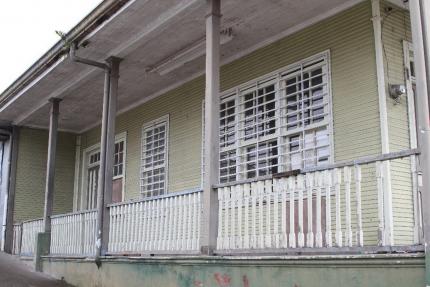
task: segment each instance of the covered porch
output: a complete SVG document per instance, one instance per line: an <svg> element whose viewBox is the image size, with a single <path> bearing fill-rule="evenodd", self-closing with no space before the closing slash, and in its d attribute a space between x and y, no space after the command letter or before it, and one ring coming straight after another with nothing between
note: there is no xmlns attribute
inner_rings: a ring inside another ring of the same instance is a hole
<svg viewBox="0 0 430 287"><path fill-rule="evenodd" d="M185 1L159 4L155 1L123 1L122 5L104 4L98 8L111 16L101 21L92 18L92 28L80 32L74 31L58 44L58 54L48 67L23 88L0 101L0 117L14 126L49 129L43 217L13 223L12 252L22 256L47 256L51 258L86 258L168 256L231 256L408 253L421 254L424 250L423 209L427 196L423 192L427 179L423 175L423 150L418 148L416 129L422 127L422 111L418 111L415 120L415 101L421 105L426 97L413 94L419 82L409 78L404 82L408 95L396 107L386 87L399 81L386 70L386 62L398 52L389 55L384 60L382 41L389 33L382 29L382 17L393 14L408 18L413 9L395 1L303 1L299 4L289 1L264 3L248 0L245 6L230 0L214 1ZM58 133L71 135L75 149L71 151L73 160L73 190L61 191L73 194L70 213L53 214L53 205L59 189L55 188L57 148ZM159 134L169 135L154 148L163 147L163 180L151 174L152 183L145 181L150 172L139 164L145 157L142 146ZM409 70L421 49L410 46L411 32L405 27L405 35L401 44ZM247 91L256 85L253 96L264 98L264 104L255 99L255 107L246 106ZM41 232L49 236L49 249L40 253ZM292 77L301 84L301 90L288 93ZM314 104L305 103L306 90L319 91L310 97ZM397 138L396 120L407 130ZM305 88L304 81L318 80L315 86ZM254 119L249 121L247 111L255 109ZM272 84L277 94L286 96L272 99ZM293 109L289 98L300 94L297 98ZM304 126L296 140L296 127ZM345 31L328 32L346 25ZM306 105L313 106L306 117ZM296 110L303 110L303 116L297 116ZM76 47L64 52L64 47ZM313 145L307 146L309 137Z"/></svg>

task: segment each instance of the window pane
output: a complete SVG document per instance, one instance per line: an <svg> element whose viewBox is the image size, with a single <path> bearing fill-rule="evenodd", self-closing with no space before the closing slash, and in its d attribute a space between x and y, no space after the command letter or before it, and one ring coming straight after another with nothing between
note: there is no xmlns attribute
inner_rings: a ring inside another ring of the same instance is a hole
<svg viewBox="0 0 430 287"><path fill-rule="evenodd" d="M161 195L165 193L165 186L166 147L165 143L167 142L166 134L167 124L166 122L161 122L154 126L148 127L143 129L142 146L141 177L141 194L145 197Z"/></svg>

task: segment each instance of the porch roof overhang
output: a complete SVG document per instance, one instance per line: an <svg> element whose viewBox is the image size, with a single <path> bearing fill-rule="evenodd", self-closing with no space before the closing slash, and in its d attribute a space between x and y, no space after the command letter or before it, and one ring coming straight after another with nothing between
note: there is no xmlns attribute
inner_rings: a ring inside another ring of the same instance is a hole
<svg viewBox="0 0 430 287"><path fill-rule="evenodd" d="M205 36L205 0L168 0L162 1L152 0L138 1L134 0L122 1L113 0L103 2L66 35L72 41L88 44L77 51L79 56L99 61L105 60L110 56L116 56L123 59L120 69L118 113L123 112L163 93L204 72L204 54L197 51ZM63 99L61 104L59 126L60 130L80 133L98 124L101 118L104 74L102 70L72 62L62 48L63 42L59 42L28 70L0 96L0 122L6 125L11 124L42 128L47 128L49 121L49 110L48 99L54 97ZM281 37L285 36L348 8L365 0L326 0L322 1L308 0L274 0L270 1L250 0L244 2L233 0L222 0L222 29L233 31L233 37L221 46L221 62L227 63ZM194 53L198 57L190 57L175 66L173 70L160 74L156 67L163 67L167 61L171 67L176 55Z"/></svg>

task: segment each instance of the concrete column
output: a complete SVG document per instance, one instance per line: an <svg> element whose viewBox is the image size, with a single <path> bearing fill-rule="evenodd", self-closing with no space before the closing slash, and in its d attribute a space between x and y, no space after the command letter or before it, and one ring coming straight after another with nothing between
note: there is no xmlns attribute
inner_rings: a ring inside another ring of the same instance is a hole
<svg viewBox="0 0 430 287"><path fill-rule="evenodd" d="M15 195L16 179L16 175L18 154L19 132L19 127L13 125L12 131L11 142L12 140L9 159L10 161L9 169L7 201L6 222L5 236L4 251L7 253L12 253L13 243L13 234L14 212Z"/></svg>
<svg viewBox="0 0 430 287"><path fill-rule="evenodd" d="M112 202L113 174L114 155L115 143L115 125L117 106L118 85L119 75L119 66L121 59L114 57L110 57L108 61L111 67L110 79L109 102L108 119L106 135L106 147L105 170L105 174L104 178L105 182L104 187L104 194L103 231L101 251L101 255L107 254L108 249L109 227L110 224L109 217L109 212L107 205Z"/></svg>
<svg viewBox="0 0 430 287"><path fill-rule="evenodd" d="M203 185L203 210L200 247L202 254L211 255L216 247L216 243L218 219L218 205L217 194L213 187L214 184L218 183L219 173L219 110L220 68L219 64L220 60L220 0L207 0L206 33L206 78L205 101L205 124L204 155L205 159Z"/></svg>
<svg viewBox="0 0 430 287"><path fill-rule="evenodd" d="M44 232L48 234L51 230L51 218L53 207L54 186L56 154L58 133L59 104L62 99L53 98L49 100L51 107L50 115L49 132L48 149L47 166L46 175L45 192L45 196L44 213L43 217L44 221Z"/></svg>
<svg viewBox="0 0 430 287"><path fill-rule="evenodd" d="M430 62L427 56L430 53L429 48L430 44L427 29L423 29L425 24L424 21L430 17L430 13L427 9L423 9L422 2L418 0L409 1L415 61L416 87L416 94L417 112L416 116L418 136L418 143L421 153L419 157L419 168L422 174L422 185L420 189L422 200L423 226L424 236L426 276L426 285L430 287L430 195L430 124L429 120L430 116L429 111L430 83L428 75Z"/></svg>
<svg viewBox="0 0 430 287"><path fill-rule="evenodd" d="M98 188L97 208L98 210L97 223L96 258L105 255L108 250L109 226L109 213L106 205L111 202L112 196L112 190L113 160L115 140L115 123L117 100L120 58L110 57L107 61L109 65L109 69L106 70L105 79L105 88L103 102L102 129L101 136L100 162Z"/></svg>

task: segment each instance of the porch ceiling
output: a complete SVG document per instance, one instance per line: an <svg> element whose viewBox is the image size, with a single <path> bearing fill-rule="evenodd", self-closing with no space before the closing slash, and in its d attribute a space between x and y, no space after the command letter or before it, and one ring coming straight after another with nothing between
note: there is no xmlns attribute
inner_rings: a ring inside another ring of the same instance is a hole
<svg viewBox="0 0 430 287"><path fill-rule="evenodd" d="M200 73L204 71L204 55L163 76L155 72L146 72L147 68L168 58L204 37L205 33L205 0L141 0L130 2L115 16L86 37L91 42L88 46L77 51L77 55L101 61L111 55L123 58L120 69L118 108L120 112ZM60 108L60 129L75 132L79 132L98 123L101 119L103 84L103 71L80 64L73 63L66 58L60 61L27 89L0 107L0 120L16 124L44 128L48 127L49 113L48 98L53 97L63 98ZM222 0L222 28L233 28L234 39L221 46L222 62L227 62L262 42L290 29L298 29L306 23L310 23L360 2L360 0L300 0L249 0L245 1Z"/></svg>

